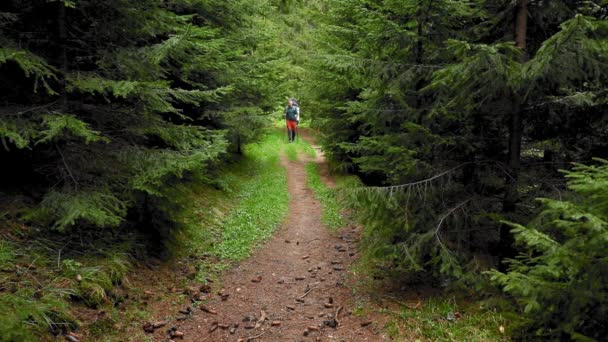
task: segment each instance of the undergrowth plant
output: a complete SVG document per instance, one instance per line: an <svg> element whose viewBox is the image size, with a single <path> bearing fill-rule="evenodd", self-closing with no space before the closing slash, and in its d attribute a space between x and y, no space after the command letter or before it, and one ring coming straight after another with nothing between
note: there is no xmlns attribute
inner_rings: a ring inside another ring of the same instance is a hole
<svg viewBox="0 0 608 342"><path fill-rule="evenodd" d="M593 341L603 340L608 334L608 259L606 255L608 247L608 160L598 160L596 165L576 165L572 171L566 172L569 182L569 189L574 193L566 200L541 199L543 211L526 226L512 223L513 231L522 251L515 259L509 261L508 272L491 271L492 279L521 304L522 311L528 319L528 335L540 340L560 340Z"/></svg>
<svg viewBox="0 0 608 342"><path fill-rule="evenodd" d="M512 322L511 318L496 311L492 304L481 301L471 301L453 296L439 296L407 303L397 303L395 310L392 305L379 311L390 318L384 326L384 330L395 340L414 341L469 341L474 342L497 341L506 341L510 339L506 333Z"/></svg>
<svg viewBox="0 0 608 342"><path fill-rule="evenodd" d="M0 240L0 341L4 342L15 341L38 341L50 331L56 333L76 327L76 319L70 314L68 303L66 299L75 292L67 288L63 288L56 283L42 284L39 281L37 268L43 265L36 259L31 260L23 258L24 248L17 249L8 242Z"/></svg>

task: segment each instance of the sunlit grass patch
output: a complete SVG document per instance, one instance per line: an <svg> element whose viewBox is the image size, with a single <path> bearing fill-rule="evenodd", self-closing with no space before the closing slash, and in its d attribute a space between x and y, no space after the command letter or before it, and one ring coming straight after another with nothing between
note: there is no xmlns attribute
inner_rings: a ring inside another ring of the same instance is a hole
<svg viewBox="0 0 608 342"><path fill-rule="evenodd" d="M316 157L316 152L312 146L305 141L301 137L297 137L293 143L288 143L287 138L285 138L284 152L287 156L289 160L293 161L297 160L299 155L305 155L311 158Z"/></svg>
<svg viewBox="0 0 608 342"><path fill-rule="evenodd" d="M509 325L508 319L502 314L493 308L489 307L482 301L465 301L449 296L439 296L406 305L402 303L398 310L383 309L379 311L392 317L384 326L386 333L397 340L426 341L506 341L510 339L504 333Z"/></svg>
<svg viewBox="0 0 608 342"><path fill-rule="evenodd" d="M248 145L245 149L246 160L240 165L238 174L232 174L237 178L230 181L242 181L243 183L238 193L239 203L230 211L222 224L221 235L221 241L213 248L212 253L223 259L238 261L248 257L252 248L258 243L270 237L282 220L287 212L288 204L287 182L284 168L279 163L279 154L283 143L279 132L273 131L259 143Z"/></svg>

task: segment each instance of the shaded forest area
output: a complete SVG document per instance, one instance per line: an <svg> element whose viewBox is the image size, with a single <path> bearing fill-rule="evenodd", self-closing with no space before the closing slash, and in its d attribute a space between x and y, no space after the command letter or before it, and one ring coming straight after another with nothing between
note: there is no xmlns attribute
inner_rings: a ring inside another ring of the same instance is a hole
<svg viewBox="0 0 608 342"><path fill-rule="evenodd" d="M532 339L560 339L601 340L606 332L606 275L607 200L606 185L608 167L604 158L608 157L608 125L606 87L608 71L608 14L605 1L443 1L439 0L403 1L328 1L313 36L315 54L307 61L311 74L307 93L323 136L325 149L337 168L359 174L370 187L345 192L365 226L364 259L376 277L398 282L484 288L489 279L518 301L530 319L522 333Z"/></svg>
<svg viewBox="0 0 608 342"><path fill-rule="evenodd" d="M340 195L365 228L361 246L364 269L381 284L467 289L482 296L505 296L525 321L512 332L514 339L602 340L608 326L608 145L608 3L604 0L482 0L460 1L438 0L234 0L107 0L13 0L0 3L0 210L0 307L13 314L0 318L1 341L34 340L47 333L62 334L78 325L66 314L70 299L94 307L117 300L111 290L137 264L153 257L169 258L179 252L180 240L187 238L188 227L179 216L187 205L181 192L195 183L222 190L219 176L226 165L238 163L242 147L263 135L263 129L276 119L286 96L298 96L305 116L319 132L322 145L335 170L358 175L366 186L341 190ZM31 268L39 256L59 272L46 278L32 275ZM101 259L100 264L84 267L79 260L93 255Z"/></svg>
<svg viewBox="0 0 608 342"><path fill-rule="evenodd" d="M139 263L154 257L169 258L178 253L190 230L180 215L190 207L188 190L201 184L220 190L224 185L219 174L225 165L236 162L243 145L258 139L271 114L289 94L289 61L277 38L284 24L266 20L264 16L279 13L286 5L276 1L160 1L152 0L80 1L15 0L0 3L0 134L2 167L0 171L0 218L2 222L0 249L0 307L9 314L0 318L1 341L37 340L38 334L62 334L78 324L68 313L66 298L93 307L124 301L114 288Z"/></svg>

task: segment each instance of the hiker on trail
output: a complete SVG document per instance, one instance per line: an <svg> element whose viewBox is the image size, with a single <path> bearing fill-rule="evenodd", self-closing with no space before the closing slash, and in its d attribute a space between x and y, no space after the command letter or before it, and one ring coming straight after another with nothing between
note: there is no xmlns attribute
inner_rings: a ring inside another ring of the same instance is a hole
<svg viewBox="0 0 608 342"><path fill-rule="evenodd" d="M300 109L295 99L291 98L288 101L288 105L285 109L284 113L285 115L289 141L290 143L294 141L296 136L297 126L300 120Z"/></svg>

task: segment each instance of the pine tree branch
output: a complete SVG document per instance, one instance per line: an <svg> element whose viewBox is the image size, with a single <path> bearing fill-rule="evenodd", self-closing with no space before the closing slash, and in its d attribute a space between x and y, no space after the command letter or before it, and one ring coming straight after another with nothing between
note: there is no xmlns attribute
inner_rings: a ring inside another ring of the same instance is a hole
<svg viewBox="0 0 608 342"><path fill-rule="evenodd" d="M351 191L366 190L375 190L382 191L386 192L387 191L391 193L395 191L398 191L403 189L408 188L414 187L420 185L425 185L451 173L462 168L463 167L471 164L475 164L475 162L468 162L459 165L448 170L423 180L415 182L397 185L391 186L386 186L362 187L350 189Z"/></svg>
<svg viewBox="0 0 608 342"><path fill-rule="evenodd" d="M71 170L67 163L61 150L58 145L55 144L55 146L62 160L64 166L70 177L74 183L76 191L78 188L79 184L78 182L71 171Z"/></svg>
<svg viewBox="0 0 608 342"><path fill-rule="evenodd" d="M444 216L442 216L436 227L434 231L434 234L441 248L445 251L451 254L450 250L448 249L442 241L440 235L440 229L444 221L457 210L461 208L473 199L469 199L462 202L448 211Z"/></svg>
<svg viewBox="0 0 608 342"><path fill-rule="evenodd" d="M43 109L49 108L58 103L58 101L53 101L53 102L42 105L41 106L33 107L14 113L12 112L8 112L2 113L2 116L20 116L24 114L37 111Z"/></svg>

